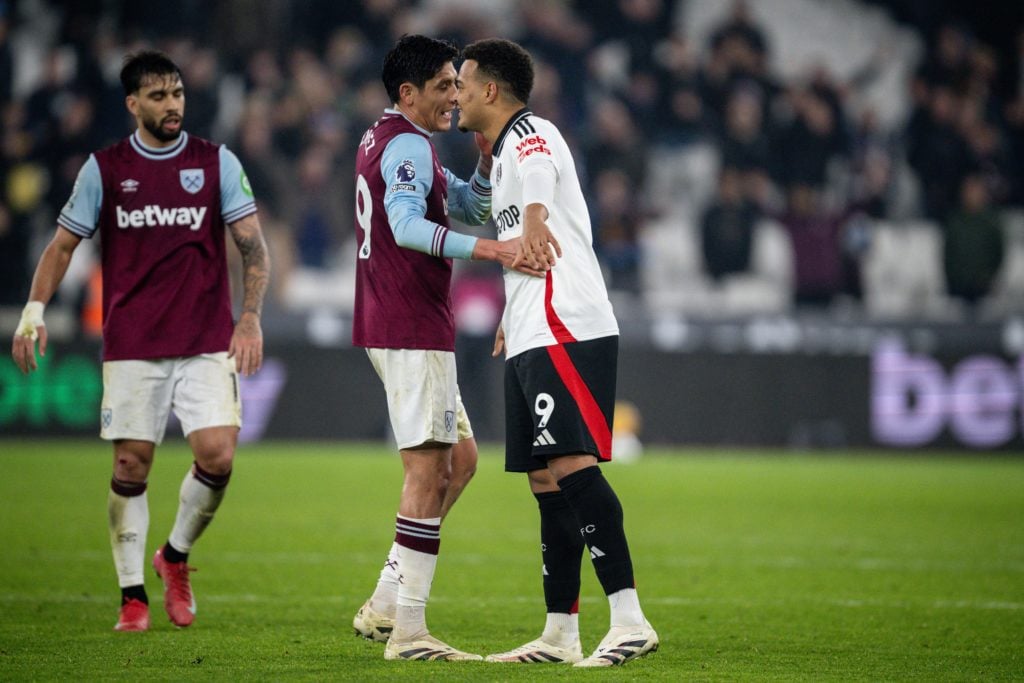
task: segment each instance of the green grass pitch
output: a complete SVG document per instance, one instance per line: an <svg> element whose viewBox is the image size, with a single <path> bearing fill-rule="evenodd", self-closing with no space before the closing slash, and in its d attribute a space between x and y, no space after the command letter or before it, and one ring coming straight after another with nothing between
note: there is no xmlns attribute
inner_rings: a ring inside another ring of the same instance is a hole
<svg viewBox="0 0 1024 683"><path fill-rule="evenodd" d="M401 466L387 448L374 444L270 444L242 447L228 494L218 516L191 554L199 612L192 628L177 631L165 618L159 581L146 565L154 627L142 634L112 632L118 596L104 521L110 466L110 447L99 441L0 441L0 680L165 680L189 678L224 680L804 680L1024 680L1024 464L1019 458L866 454L820 455L683 450L650 452L638 462L605 467L623 503L641 600L661 639L661 651L614 671L475 663L384 662L381 646L352 635L350 617L370 592L392 537ZM543 624L537 512L523 476L502 473L498 448L484 448L477 477L447 520L427 619L434 633L459 648L484 653L509 649L537 636ZM149 487L151 518L148 555L167 537L189 455L180 441L160 447ZM580 618L584 649L593 649L607 627L608 606L586 560Z"/></svg>

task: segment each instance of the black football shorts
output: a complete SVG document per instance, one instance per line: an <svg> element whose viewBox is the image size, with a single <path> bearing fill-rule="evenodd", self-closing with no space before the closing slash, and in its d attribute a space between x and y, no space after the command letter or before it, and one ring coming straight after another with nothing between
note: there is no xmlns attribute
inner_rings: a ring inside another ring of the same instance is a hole
<svg viewBox="0 0 1024 683"><path fill-rule="evenodd" d="M618 335L593 340L560 344L528 350L506 361L504 382L506 430L506 472L525 472L545 468L549 459L562 455L591 454L603 462L611 459L611 429L615 399Z"/></svg>

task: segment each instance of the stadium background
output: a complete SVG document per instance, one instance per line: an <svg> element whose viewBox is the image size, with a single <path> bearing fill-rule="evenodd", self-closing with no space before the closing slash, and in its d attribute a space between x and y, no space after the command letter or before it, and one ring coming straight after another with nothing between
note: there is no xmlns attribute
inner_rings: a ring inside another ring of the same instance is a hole
<svg viewBox="0 0 1024 683"><path fill-rule="evenodd" d="M753 0L744 5L716 0L571 2L467 0L135 3L34 1L0 3L0 330L10 335L25 299L32 269L86 155L130 131L116 75L125 52L147 44L167 50L185 70L187 130L228 144L241 158L257 195L276 270L264 317L268 361L262 373L245 381L246 439L384 439L387 423L382 392L362 353L349 346L353 269L351 163L360 134L387 103L378 79L381 56L405 31L450 36L460 43L492 34L516 38L532 50L540 65L532 109L559 123L574 147L590 200L597 247L623 331L619 397L638 407L644 443L844 448L868 446L1022 450L1024 423L1024 4L992 2ZM97 253L86 242L46 317L54 344L40 372L25 379L10 363L0 364L0 430L6 435L95 434L99 397ZM488 266L459 263L453 293L459 325L460 382L481 440L501 440L500 364L488 355L501 304L500 275ZM442 160L464 176L476 159L469 139L454 132L436 137Z"/></svg>

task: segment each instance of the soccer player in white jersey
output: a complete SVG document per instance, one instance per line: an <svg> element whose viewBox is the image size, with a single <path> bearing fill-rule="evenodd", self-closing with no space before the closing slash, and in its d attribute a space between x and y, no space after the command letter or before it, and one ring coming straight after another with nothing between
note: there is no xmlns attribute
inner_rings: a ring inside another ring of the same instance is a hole
<svg viewBox="0 0 1024 683"><path fill-rule="evenodd" d="M618 328L593 248L591 224L571 153L556 126L526 108L534 77L532 59L522 47L508 40L486 39L467 45L458 78L459 129L480 132L493 145L492 212L500 241L519 241L522 253L519 260L547 273L544 279L526 277L511 269L505 271L506 306L493 354L505 351L506 471L526 473L540 509L543 576L547 621L541 637L511 651L488 656L488 661L529 663L570 662L587 667L619 665L657 649L659 640L639 605L619 500L597 464L611 459L611 426L615 392ZM591 655L583 659L578 626L581 556L586 546L611 608L610 630Z"/></svg>

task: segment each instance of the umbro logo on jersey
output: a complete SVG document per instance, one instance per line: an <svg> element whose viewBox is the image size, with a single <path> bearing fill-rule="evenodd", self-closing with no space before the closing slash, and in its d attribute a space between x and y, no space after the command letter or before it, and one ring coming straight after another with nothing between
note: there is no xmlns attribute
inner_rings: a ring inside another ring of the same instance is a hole
<svg viewBox="0 0 1024 683"><path fill-rule="evenodd" d="M547 429L543 429L533 443L533 447L542 446L554 445L557 443L550 433Z"/></svg>
<svg viewBox="0 0 1024 683"><path fill-rule="evenodd" d="M124 192L136 192L140 183L136 180L132 179L126 179L120 183L121 189Z"/></svg>

